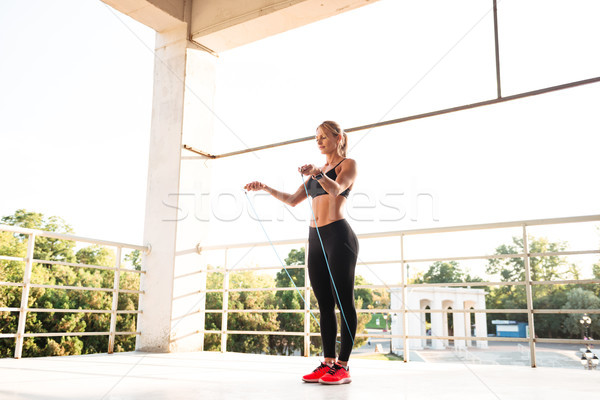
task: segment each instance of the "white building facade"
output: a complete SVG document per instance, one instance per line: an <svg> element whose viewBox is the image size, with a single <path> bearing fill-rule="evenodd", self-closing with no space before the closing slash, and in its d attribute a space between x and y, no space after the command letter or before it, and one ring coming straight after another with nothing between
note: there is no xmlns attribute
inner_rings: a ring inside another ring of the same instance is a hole
<svg viewBox="0 0 600 400"><path fill-rule="evenodd" d="M486 312L474 312L469 310L485 310L485 290L481 289L438 287L417 287L407 289L407 298L406 335L411 336L453 336L462 339L439 339L413 338L407 340L409 349L414 350L427 348L436 349L444 349L452 345L456 348L474 347L481 348L488 348L488 341L478 340L469 340L470 337L487 337ZM402 289L391 289L391 309L402 309L403 305ZM403 335L402 317L392 315L391 334L396 335ZM394 349L403 349L403 338L392 338L392 345ZM427 328L427 314L430 314L430 333ZM424 312L415 312L422 309Z"/></svg>

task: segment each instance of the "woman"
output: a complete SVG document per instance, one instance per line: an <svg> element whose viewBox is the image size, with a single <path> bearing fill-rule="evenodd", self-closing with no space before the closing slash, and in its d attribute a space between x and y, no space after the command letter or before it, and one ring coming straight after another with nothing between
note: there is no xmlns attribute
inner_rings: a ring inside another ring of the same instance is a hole
<svg viewBox="0 0 600 400"><path fill-rule="evenodd" d="M348 366L349 357L352 350L357 324L357 317L354 302L354 283L355 269L359 245L357 237L343 215L343 208L357 174L356 163L353 159L346 158L347 144L347 135L336 122L326 120L316 129L316 141L320 152L326 156L326 164L319 168L311 164L303 165L298 169L301 174L310 177L292 194L283 193L257 181L246 184L245 190L264 190L286 204L295 206L307 198L306 190L312 198L312 207L314 215L309 228L309 238L307 262L310 281L319 306L321 334L324 356L324 361L311 373L302 377L305 382L318 382L328 384L339 384L351 382ZM341 311L341 346L339 355L336 362L336 350L337 322L335 311L336 303ZM326 261L321 244L321 240L327 257Z"/></svg>

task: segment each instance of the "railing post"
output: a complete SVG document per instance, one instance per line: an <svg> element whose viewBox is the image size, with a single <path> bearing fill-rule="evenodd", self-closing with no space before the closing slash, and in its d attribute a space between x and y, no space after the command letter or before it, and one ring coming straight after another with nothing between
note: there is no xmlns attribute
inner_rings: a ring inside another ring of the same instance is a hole
<svg viewBox="0 0 600 400"><path fill-rule="evenodd" d="M304 356L309 358L310 354L310 291L308 271L308 242L305 242L305 254L304 277L304 300L305 298L304 307Z"/></svg>
<svg viewBox="0 0 600 400"><path fill-rule="evenodd" d="M530 269L528 243L526 225L523 225L523 247L524 257L525 279L525 283L527 306L527 310L529 329L529 337L530 359L532 368L536 368L535 339L535 333L534 322L532 292L531 273Z"/></svg>
<svg viewBox="0 0 600 400"><path fill-rule="evenodd" d="M405 363L410 361L409 352L409 346L407 338L407 300L407 285L405 269L404 254L404 234L400 234L400 239L401 261L401 271L402 301L402 310L401 314L402 328L403 352L403 358ZM390 353L392 353L392 348L390 348ZM390 299L392 294L390 290ZM390 335L392 332L390 329ZM393 338L391 342L393 344Z"/></svg>
<svg viewBox="0 0 600 400"><path fill-rule="evenodd" d="M21 304L17 331L14 357L17 359L21 358L26 322L28 306L28 302L33 261L34 257L34 251L36 235L32 233L28 235L28 243L22 290L21 299Z"/></svg>
<svg viewBox="0 0 600 400"><path fill-rule="evenodd" d="M111 313L109 336L108 351L109 354L112 354L114 350L116 327L117 317L118 299L120 283L120 274L122 247L117 247L116 259L114 275L112 304Z"/></svg>
<svg viewBox="0 0 600 400"><path fill-rule="evenodd" d="M221 337L221 352L224 353L227 351L227 332L228 310L228 301L229 279L229 272L227 266L227 254L228 250L226 247L224 250L224 266L223 287L222 310Z"/></svg>

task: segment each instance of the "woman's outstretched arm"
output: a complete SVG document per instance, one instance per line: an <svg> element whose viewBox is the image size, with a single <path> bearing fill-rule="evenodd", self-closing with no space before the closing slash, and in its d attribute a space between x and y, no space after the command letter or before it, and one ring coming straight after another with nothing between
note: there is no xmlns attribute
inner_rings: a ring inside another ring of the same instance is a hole
<svg viewBox="0 0 600 400"><path fill-rule="evenodd" d="M270 187L262 182L255 181L249 183L244 186L244 190L253 191L263 190L270 194L277 199L288 205L294 207L305 199L307 198L306 192L303 184L298 188L295 193L291 194L279 191L275 189ZM307 185L310 178L306 180Z"/></svg>

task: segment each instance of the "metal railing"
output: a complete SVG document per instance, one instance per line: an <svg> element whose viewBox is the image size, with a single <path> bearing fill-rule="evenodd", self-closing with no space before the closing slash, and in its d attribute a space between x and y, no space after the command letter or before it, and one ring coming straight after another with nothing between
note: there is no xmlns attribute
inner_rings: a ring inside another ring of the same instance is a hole
<svg viewBox="0 0 600 400"><path fill-rule="evenodd" d="M118 293L144 294L141 290L119 289L121 272L142 274L146 271L125 268L121 268L122 248L150 252L150 246L142 246L118 242L95 239L73 235L18 227L6 225L0 225L0 231L22 234L28 236L27 252L25 258L0 255L0 260L24 262L25 264L22 282L0 282L0 286L21 287L21 300L19 308L9 307L0 307L0 312L19 312L18 324L16 333L1 333L0 338L16 338L14 357L21 358L24 338L29 337L95 336L109 335L108 354L113 352L116 335L139 335L141 332L120 332L116 331L117 314L141 314L142 310L118 310ZM115 247L116 251L116 259L114 267L46 260L35 259L34 254L36 237L43 237ZM63 332L25 333L26 320L28 312L57 313L111 313L109 332ZM94 309L63 309L29 308L29 295L31 287L53 289L112 292L112 306L110 310ZM107 288L38 284L31 283L32 268L34 263L67 266L81 268L87 268L114 271L113 288Z"/></svg>
<svg viewBox="0 0 600 400"><path fill-rule="evenodd" d="M527 233L527 227L600 221L600 215L517 221L385 232L358 234L359 239L398 237L400 258L392 260L377 260L360 262L356 265L367 265L400 264L401 284L358 285L354 288L402 288L402 299L406 299L407 289L412 287L457 286L481 287L488 286L515 285L525 286L527 305L526 309L452 309L453 313L467 312L478 313L527 313L529 328L529 338L458 336L433 336L407 335L407 315L411 313L444 313L449 311L444 309L408 309L404 300L400 309L358 309L357 313L398 313L403 321L401 334L367 334L357 333L356 337L387 338L401 338L403 342L404 360L409 361L409 352L408 339L472 340L479 341L515 342L528 342L530 351L529 355L532 367L536 366L535 343L600 343L599 340L539 338L535 335L534 314L573 314L577 313L600 314L600 309L534 309L532 292L535 285L574 284L599 284L600 279L580 279L545 281L532 281L529 261L531 257L558 256L593 254L600 254L599 249L537 253L529 252ZM304 340L304 355L309 356L310 337L320 335L310 331L310 313L319 311L309 309L309 302L305 301L304 308L295 310L229 309L228 304L229 293L241 291L279 291L296 289L279 287L267 288L229 288L230 273L234 270L227 265L227 254L230 249L248 248L272 245L269 241L204 246L197 244L198 253L213 251L224 251L224 262L222 268L204 269L203 273L223 273L223 287L219 289L205 289L198 292L215 293L222 293L222 309L218 310L210 309L199 311L207 313L222 313L220 330L199 330L198 333L221 334L221 352L227 352L227 335L232 334L277 335L303 336ZM522 227L523 253L503 254L406 259L404 255L406 236L509 228ZM409 263L460 260L483 260L521 257L524 261L525 277L524 281L514 281L408 284L406 280L405 265ZM229 313L304 313L304 330L300 332L245 331L227 330L227 318ZM310 299L310 286L308 286L308 271L306 265L294 265L286 268L304 268L305 287L298 287L305 299ZM274 246L296 244L309 245L304 238L276 241L272 242ZM268 267L236 268L236 272L247 271L281 269L281 265Z"/></svg>

